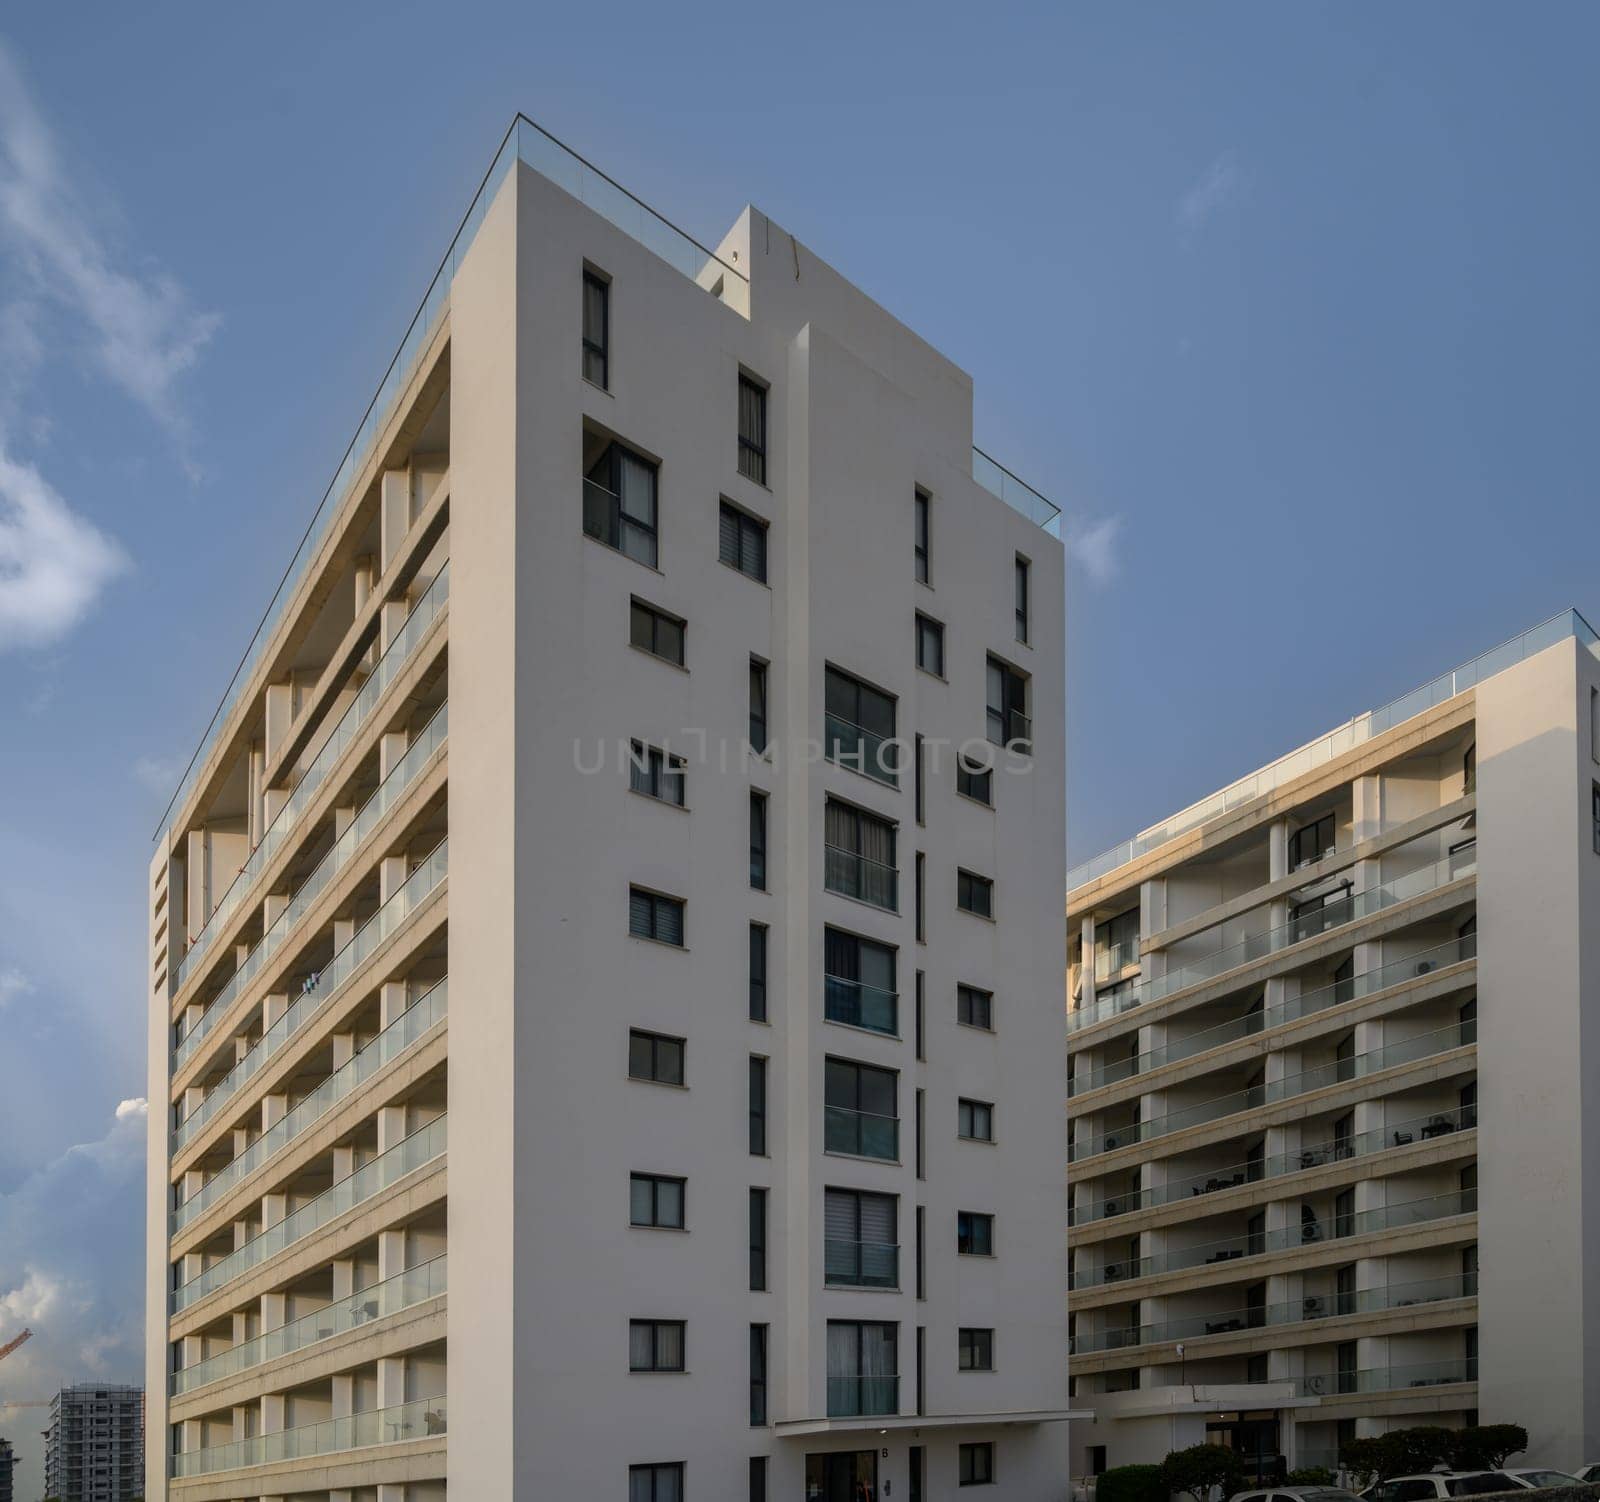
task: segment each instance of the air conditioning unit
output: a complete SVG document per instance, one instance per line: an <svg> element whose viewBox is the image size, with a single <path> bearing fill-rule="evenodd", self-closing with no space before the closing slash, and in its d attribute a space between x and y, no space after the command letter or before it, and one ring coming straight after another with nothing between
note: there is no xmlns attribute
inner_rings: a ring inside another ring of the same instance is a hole
<svg viewBox="0 0 1600 1502"><path fill-rule="evenodd" d="M1104 1213L1107 1216L1113 1216L1120 1213L1120 1203L1116 1200L1109 1200L1105 1202Z"/></svg>
<svg viewBox="0 0 1600 1502"><path fill-rule="evenodd" d="M1308 1318L1320 1316L1323 1312L1324 1302L1320 1297L1308 1297L1303 1300L1303 1315Z"/></svg>
<svg viewBox="0 0 1600 1502"><path fill-rule="evenodd" d="M1420 961L1416 967L1416 974L1420 976L1429 973L1434 967L1434 962L1430 961Z"/></svg>
<svg viewBox="0 0 1600 1502"><path fill-rule="evenodd" d="M1120 1140L1115 1134L1108 1134L1105 1138L1105 1149L1109 1151L1114 1149L1120 1146Z"/></svg>

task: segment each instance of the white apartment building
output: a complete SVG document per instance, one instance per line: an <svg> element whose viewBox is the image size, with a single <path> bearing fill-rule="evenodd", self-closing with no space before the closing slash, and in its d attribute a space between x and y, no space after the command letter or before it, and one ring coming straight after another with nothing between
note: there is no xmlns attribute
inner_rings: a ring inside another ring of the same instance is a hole
<svg viewBox="0 0 1600 1502"><path fill-rule="evenodd" d="M1522 1423L1530 1433L1529 1461L1569 1469L1600 1455L1600 1261L1589 1254L1600 1123L1582 1107L1600 1063L1600 647L1584 619L1570 611L1381 710L1365 714L1159 825L1068 876L1073 1390L1097 1421L1073 1427L1073 1472L1080 1476L1206 1441L1234 1446L1259 1468L1334 1465L1343 1441L1413 1424Z"/></svg>
<svg viewBox="0 0 1600 1502"><path fill-rule="evenodd" d="M972 1495L1057 1502L1067 1481L1063 1016L1063 563L1051 506L972 446L972 380L759 212L747 208L713 254L520 117L507 138L159 834L151 881L150 1119L149 1300L150 1502L361 1502L581 1498L915 1502Z"/></svg>

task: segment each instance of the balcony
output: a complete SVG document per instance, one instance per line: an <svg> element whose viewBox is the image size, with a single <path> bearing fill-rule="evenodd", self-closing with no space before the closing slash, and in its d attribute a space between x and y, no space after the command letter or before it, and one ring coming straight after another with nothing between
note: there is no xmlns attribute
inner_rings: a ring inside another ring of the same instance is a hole
<svg viewBox="0 0 1600 1502"><path fill-rule="evenodd" d="M417 1000L360 1051L210 1179L198 1191L175 1209L170 1220L174 1235L212 1205L216 1204L231 1188L308 1129L326 1113L407 1049L446 1015L448 986L443 980Z"/></svg>
<svg viewBox="0 0 1600 1502"><path fill-rule="evenodd" d="M900 767L899 744L897 740L869 730L835 713L827 712L824 721L824 744L826 757L838 764L889 786L897 786Z"/></svg>
<svg viewBox="0 0 1600 1502"><path fill-rule="evenodd" d="M1251 935L1213 954L1192 960L1158 977L1150 977L1104 1004L1098 1003L1068 1013L1069 1030L1078 1030L1224 974L1230 970L1264 959L1289 947L1443 887L1476 870L1475 850L1465 851L1332 904L1257 935ZM1102 977L1097 958L1097 979Z"/></svg>
<svg viewBox="0 0 1600 1502"><path fill-rule="evenodd" d="M235 1346L215 1356L173 1373L169 1383L175 1397L238 1374L443 1295L447 1290L447 1257L441 1256L380 1282L369 1286L318 1311Z"/></svg>
<svg viewBox="0 0 1600 1502"><path fill-rule="evenodd" d="M1324 1397L1390 1392L1477 1381L1477 1361L1467 1359L1405 1364L1385 1367L1304 1375L1298 1381L1298 1395Z"/></svg>
<svg viewBox="0 0 1600 1502"><path fill-rule="evenodd" d="M894 1036L898 1036L898 993L873 986L860 981L825 975L825 1016L827 1020Z"/></svg>
<svg viewBox="0 0 1600 1502"><path fill-rule="evenodd" d="M316 1231L339 1216L377 1196L405 1176L445 1155L447 1143L447 1116L442 1115L338 1182L291 1214L210 1265L197 1276L173 1291L170 1302L172 1313L178 1313Z"/></svg>
<svg viewBox="0 0 1600 1502"><path fill-rule="evenodd" d="M898 1413L898 1375L870 1376L829 1374L827 1378L827 1417L888 1416Z"/></svg>
<svg viewBox="0 0 1600 1502"><path fill-rule="evenodd" d="M654 523L632 515L624 508L622 496L586 477L583 481L583 530L585 534L651 568L655 568L657 561L657 536ZM650 505L653 513L655 498L652 490Z"/></svg>
<svg viewBox="0 0 1600 1502"><path fill-rule="evenodd" d="M171 1069L175 1074L192 1056L235 1000L280 948L305 914L409 788L448 735L448 704L438 709L410 747L294 894L220 992L211 1000L201 1018L178 1043L173 1051Z"/></svg>
<svg viewBox="0 0 1600 1502"><path fill-rule="evenodd" d="M171 1152L175 1156L247 1081L255 1076L288 1040L330 1001L339 988L391 933L432 894L448 873L448 840L440 842L391 897L317 975L309 978L307 986L235 1066L173 1131Z"/></svg>
<svg viewBox="0 0 1600 1502"><path fill-rule="evenodd" d="M831 845L825 845L825 886L827 890L865 902L891 912L898 911L898 868L857 853Z"/></svg>
<svg viewBox="0 0 1600 1502"><path fill-rule="evenodd" d="M824 1108L824 1147L826 1152L891 1161L898 1161L898 1118L853 1109L828 1105Z"/></svg>
<svg viewBox="0 0 1600 1502"><path fill-rule="evenodd" d="M895 1244L827 1238L824 1247L825 1283L829 1286L841 1286L892 1289L899 1287L899 1246Z"/></svg>
<svg viewBox="0 0 1600 1502"><path fill-rule="evenodd" d="M262 1435L224 1445L173 1455L172 1475L178 1479L365 1448L445 1435L447 1431L447 1400L442 1396Z"/></svg>
<svg viewBox="0 0 1600 1502"><path fill-rule="evenodd" d="M449 599L449 563L447 559L422 598L418 601L316 757L295 782L287 800L254 849L177 966L170 990L174 994L184 984L221 930L288 837L393 680L409 662L419 642Z"/></svg>

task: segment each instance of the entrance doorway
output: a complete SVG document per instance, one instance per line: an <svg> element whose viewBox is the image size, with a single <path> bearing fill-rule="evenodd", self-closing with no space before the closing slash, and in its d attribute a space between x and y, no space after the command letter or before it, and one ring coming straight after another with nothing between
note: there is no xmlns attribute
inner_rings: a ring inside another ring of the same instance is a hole
<svg viewBox="0 0 1600 1502"><path fill-rule="evenodd" d="M877 1469L877 1453L871 1450L858 1452L837 1452L808 1454L806 1458L806 1502L878 1502Z"/></svg>
<svg viewBox="0 0 1600 1502"><path fill-rule="evenodd" d="M1206 1423L1206 1441L1233 1450L1243 1461L1247 1482L1257 1485L1270 1484L1280 1480L1283 1469L1279 1420L1275 1412L1271 1410L1228 1414Z"/></svg>

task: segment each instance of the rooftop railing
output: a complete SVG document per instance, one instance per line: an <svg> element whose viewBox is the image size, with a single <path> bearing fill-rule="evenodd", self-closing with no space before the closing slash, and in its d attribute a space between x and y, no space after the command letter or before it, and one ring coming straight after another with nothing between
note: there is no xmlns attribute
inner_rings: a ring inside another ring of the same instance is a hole
<svg viewBox="0 0 1600 1502"><path fill-rule="evenodd" d="M1567 610L1376 710L1361 714L1324 736L1288 754L1115 847L1075 867L1067 875L1068 892L1109 873L1185 833L1281 787L1360 744L1436 706L1558 642L1573 637L1595 654L1600 636L1576 610Z"/></svg>
<svg viewBox="0 0 1600 1502"><path fill-rule="evenodd" d="M440 1396L261 1435L223 1445L179 1453L172 1457L172 1473L175 1478L193 1477L231 1470L447 1434L447 1400Z"/></svg>

